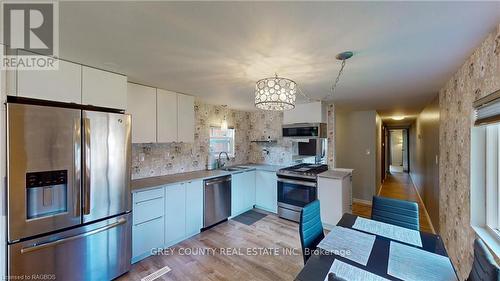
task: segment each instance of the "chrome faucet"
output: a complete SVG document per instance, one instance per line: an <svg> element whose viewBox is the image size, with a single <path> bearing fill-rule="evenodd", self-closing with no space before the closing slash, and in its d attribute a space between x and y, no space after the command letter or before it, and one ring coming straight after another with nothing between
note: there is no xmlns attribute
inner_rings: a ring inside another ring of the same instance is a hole
<svg viewBox="0 0 500 281"><path fill-rule="evenodd" d="M225 164L226 163L221 163L221 155L224 154L226 155L226 160L229 161L230 159L230 158L227 152L223 151L221 152L220 152L217 160L217 164L218 168L222 168Z"/></svg>

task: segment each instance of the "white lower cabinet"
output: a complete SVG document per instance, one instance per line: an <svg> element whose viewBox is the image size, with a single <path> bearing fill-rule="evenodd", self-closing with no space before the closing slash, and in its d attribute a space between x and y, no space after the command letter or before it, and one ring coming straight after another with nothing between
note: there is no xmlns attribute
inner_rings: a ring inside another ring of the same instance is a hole
<svg viewBox="0 0 500 281"><path fill-rule="evenodd" d="M255 187L255 171L247 171L245 172L237 173L232 175L231 186L231 216L233 217L245 212L253 208L255 204L255 198L256 194Z"/></svg>
<svg viewBox="0 0 500 281"><path fill-rule="evenodd" d="M275 172L261 171L257 170L256 173L255 189L256 199L256 207L270 212L277 213L277 177Z"/></svg>
<svg viewBox="0 0 500 281"><path fill-rule="evenodd" d="M186 183L186 236L189 237L194 235L200 233L200 230L203 226L203 182L200 180Z"/></svg>
<svg viewBox="0 0 500 281"><path fill-rule="evenodd" d="M351 176L347 176L341 179L334 179L319 176L318 179L318 198L321 203L321 217L323 224L326 229L332 229L339 221L342 217L344 213L352 213L352 180Z"/></svg>
<svg viewBox="0 0 500 281"><path fill-rule="evenodd" d="M186 223L186 184L184 183L166 186L165 196L166 194L165 215L165 241L167 246L173 245L182 240L185 235Z"/></svg>
<svg viewBox="0 0 500 281"><path fill-rule="evenodd" d="M156 248L160 248L164 246L164 208L165 204L164 199L164 187L155 189L133 193L133 216L132 239L132 263L136 262L152 254L152 249Z"/></svg>
<svg viewBox="0 0 500 281"><path fill-rule="evenodd" d="M192 180L194 181L169 185L145 191L141 191L133 193L133 229L132 262L136 262L152 254L152 250L156 248L166 248L199 233L203 225L203 180ZM261 171L252 171L237 173L232 175L232 197L231 216L236 216L255 207L277 214L277 180L275 172Z"/></svg>
<svg viewBox="0 0 500 281"><path fill-rule="evenodd" d="M152 254L152 250L156 248L166 248L199 233L203 224L203 184L201 180L193 180L195 181L170 185L150 190L137 192L133 194L133 203L132 262L137 262Z"/></svg>

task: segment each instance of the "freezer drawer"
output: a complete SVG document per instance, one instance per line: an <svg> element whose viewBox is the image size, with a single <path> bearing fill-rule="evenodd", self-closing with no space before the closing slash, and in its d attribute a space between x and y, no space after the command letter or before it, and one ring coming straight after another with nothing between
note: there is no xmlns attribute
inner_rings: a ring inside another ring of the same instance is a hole
<svg viewBox="0 0 500 281"><path fill-rule="evenodd" d="M41 279L50 280L110 280L119 276L130 270L131 252L131 228L132 214L127 214L49 236L8 245L8 254L9 274L10 278L23 278L27 281L28 276L33 280Z"/></svg>

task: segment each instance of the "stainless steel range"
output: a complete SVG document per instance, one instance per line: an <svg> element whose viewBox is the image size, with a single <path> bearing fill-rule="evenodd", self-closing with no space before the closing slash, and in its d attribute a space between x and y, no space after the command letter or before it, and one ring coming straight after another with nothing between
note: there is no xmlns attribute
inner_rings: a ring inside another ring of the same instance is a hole
<svg viewBox="0 0 500 281"><path fill-rule="evenodd" d="M300 217L300 213L303 207L309 203L317 199L317 175L327 170L329 166L321 164L305 164L305 163L281 169L277 172L278 182L278 215L282 218L298 222Z"/></svg>

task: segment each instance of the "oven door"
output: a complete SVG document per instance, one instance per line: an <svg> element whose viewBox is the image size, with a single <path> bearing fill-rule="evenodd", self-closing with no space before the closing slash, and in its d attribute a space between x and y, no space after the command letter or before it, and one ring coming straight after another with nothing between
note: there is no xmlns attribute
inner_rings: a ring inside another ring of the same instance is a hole
<svg viewBox="0 0 500 281"><path fill-rule="evenodd" d="M278 204L284 204L294 206L301 208L313 201L317 199L317 186L316 182L305 181L301 180L278 177Z"/></svg>

